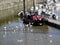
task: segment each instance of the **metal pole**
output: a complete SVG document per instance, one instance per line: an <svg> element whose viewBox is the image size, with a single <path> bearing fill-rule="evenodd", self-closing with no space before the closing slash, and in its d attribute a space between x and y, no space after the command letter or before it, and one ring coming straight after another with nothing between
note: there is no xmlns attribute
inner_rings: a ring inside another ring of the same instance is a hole
<svg viewBox="0 0 60 45"><path fill-rule="evenodd" d="M25 16L25 0L23 0L23 10Z"/></svg>
<svg viewBox="0 0 60 45"><path fill-rule="evenodd" d="M34 10L35 12L35 1L33 0L33 4Z"/></svg>

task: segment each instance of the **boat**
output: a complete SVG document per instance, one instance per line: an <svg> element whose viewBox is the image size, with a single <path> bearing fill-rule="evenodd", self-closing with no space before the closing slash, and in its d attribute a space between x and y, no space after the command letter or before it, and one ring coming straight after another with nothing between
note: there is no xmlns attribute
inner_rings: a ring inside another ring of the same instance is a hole
<svg viewBox="0 0 60 45"><path fill-rule="evenodd" d="M59 19L58 18L58 17L55 13L54 14L52 10L54 9L53 7L55 7L50 5L48 6L47 4L43 3L42 4L38 4L38 6L35 6L35 10L33 6L29 9L31 10L25 12L25 16L22 10L18 15L22 18L23 18L23 23L26 24L36 25L40 25L40 26L44 24L45 23L44 20L45 22L44 18L51 18L55 20ZM51 3L50 2L50 4L51 4ZM50 7L51 7L51 8L50 9ZM22 13L22 14L21 15L21 13ZM52 9L52 8L53 8L53 9Z"/></svg>
<svg viewBox="0 0 60 45"><path fill-rule="evenodd" d="M37 25L43 26L42 25L44 24L44 20L42 19L44 19L41 15L37 15L35 11L33 15L26 15L24 19L23 18L23 23L26 24Z"/></svg>

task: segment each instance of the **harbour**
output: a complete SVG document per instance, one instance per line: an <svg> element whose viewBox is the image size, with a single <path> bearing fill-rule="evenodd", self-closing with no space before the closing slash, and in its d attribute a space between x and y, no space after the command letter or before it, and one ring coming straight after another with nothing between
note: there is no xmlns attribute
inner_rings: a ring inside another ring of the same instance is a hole
<svg viewBox="0 0 60 45"><path fill-rule="evenodd" d="M45 24L42 26L34 26L30 25L30 26L24 24L22 19L21 18L17 16L13 16L13 15L5 18L1 20L0 21L0 45L60 45L60 11L60 7L56 7L59 8L59 9L55 10L55 14L59 15L58 16L58 20L56 20L49 18L45 18L46 20ZM18 15L18 14L17 13L17 15Z"/></svg>

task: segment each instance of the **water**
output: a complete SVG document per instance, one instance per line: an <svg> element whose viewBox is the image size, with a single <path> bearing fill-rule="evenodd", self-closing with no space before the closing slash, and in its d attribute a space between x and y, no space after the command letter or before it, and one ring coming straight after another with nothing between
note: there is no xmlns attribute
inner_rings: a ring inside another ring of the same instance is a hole
<svg viewBox="0 0 60 45"><path fill-rule="evenodd" d="M24 25L22 20L19 18L13 18L11 22L11 20L7 20L7 18L4 22L4 23L1 24L0 22L1 25L0 26L0 45L60 45L60 29L59 29L45 25L41 26L28 26ZM60 10L56 11L56 12L58 15L60 17L59 15L60 13L59 12ZM60 18L59 17L59 19L60 22Z"/></svg>

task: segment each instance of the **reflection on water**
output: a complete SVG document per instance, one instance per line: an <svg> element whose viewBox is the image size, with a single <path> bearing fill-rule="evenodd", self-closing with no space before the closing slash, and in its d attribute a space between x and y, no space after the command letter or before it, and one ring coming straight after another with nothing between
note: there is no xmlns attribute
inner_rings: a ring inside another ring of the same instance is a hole
<svg viewBox="0 0 60 45"><path fill-rule="evenodd" d="M60 39L59 41L60 37L60 30L56 29L57 28L50 27L46 25L40 26L27 26L22 23L24 22L19 19L21 18L19 18L14 19L16 18L12 19L13 21L8 20L8 23L4 22L6 23L1 26L0 27L0 45L60 45ZM16 21L16 19L17 19L17 20ZM6 21L6 20L5 19L5 21Z"/></svg>
<svg viewBox="0 0 60 45"><path fill-rule="evenodd" d="M37 33L48 33L48 26L46 25L42 26L32 26L31 28L29 27L25 27L25 32Z"/></svg>
<svg viewBox="0 0 60 45"><path fill-rule="evenodd" d="M17 21L18 18L15 16L10 16L6 17L2 19L0 19L0 26L1 26L5 24L9 23L13 21Z"/></svg>
<svg viewBox="0 0 60 45"><path fill-rule="evenodd" d="M49 41L48 40L46 36L49 36L47 34L48 30L48 26L44 25L45 26L37 26L33 27L35 26L29 27L24 25L23 22L24 21L21 21L18 17L17 21L11 21L13 22L9 21L8 22L8 23L1 26L0 27L0 45L41 45L39 44L43 45L45 45L43 44L47 45L49 44L45 44ZM43 37L43 38L42 39L42 37ZM45 38L47 39L44 39ZM46 41L47 42L45 42L45 41ZM43 43L44 41L44 44Z"/></svg>

